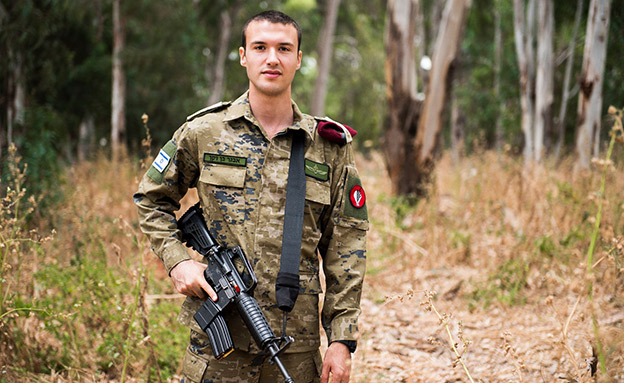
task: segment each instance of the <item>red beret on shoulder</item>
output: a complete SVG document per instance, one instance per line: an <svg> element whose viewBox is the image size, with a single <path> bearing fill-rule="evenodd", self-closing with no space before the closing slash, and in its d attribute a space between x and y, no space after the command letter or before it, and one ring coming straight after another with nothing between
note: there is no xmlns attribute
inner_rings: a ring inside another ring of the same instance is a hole
<svg viewBox="0 0 624 383"><path fill-rule="evenodd" d="M326 117L321 119L317 117L317 130L320 136L330 141L343 145L351 141L351 138L357 134L356 130L348 126L334 121Z"/></svg>

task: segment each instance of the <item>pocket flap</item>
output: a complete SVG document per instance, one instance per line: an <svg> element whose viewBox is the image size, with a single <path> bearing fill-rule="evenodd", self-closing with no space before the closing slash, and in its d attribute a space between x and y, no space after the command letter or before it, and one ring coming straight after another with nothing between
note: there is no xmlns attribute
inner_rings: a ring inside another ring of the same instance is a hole
<svg viewBox="0 0 624 383"><path fill-rule="evenodd" d="M306 184L306 198L307 200L325 205L329 205L331 201L330 185L318 182L307 177Z"/></svg>
<svg viewBox="0 0 624 383"><path fill-rule="evenodd" d="M205 166L201 173L199 181L202 182L213 185L230 187L243 188L245 183L246 169L245 167L224 166L214 165Z"/></svg>
<svg viewBox="0 0 624 383"><path fill-rule="evenodd" d="M207 367L207 363L204 359L190 351L190 349L187 349L184 355L183 362L183 373L190 383L201 383L205 371Z"/></svg>

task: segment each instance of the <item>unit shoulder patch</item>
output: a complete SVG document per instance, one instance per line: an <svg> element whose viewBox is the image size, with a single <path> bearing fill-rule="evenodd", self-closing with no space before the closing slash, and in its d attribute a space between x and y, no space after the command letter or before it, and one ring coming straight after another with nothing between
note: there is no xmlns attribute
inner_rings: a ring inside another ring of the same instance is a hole
<svg viewBox="0 0 624 383"><path fill-rule="evenodd" d="M346 179L343 211L343 215L363 220L368 220L368 215L366 203L366 195L360 179L356 173L349 172Z"/></svg>
<svg viewBox="0 0 624 383"><path fill-rule="evenodd" d="M197 118L207 114L217 112L222 110L230 106L232 102L226 101L228 102L219 102L217 103L202 109L192 114L187 117L186 121L189 122Z"/></svg>

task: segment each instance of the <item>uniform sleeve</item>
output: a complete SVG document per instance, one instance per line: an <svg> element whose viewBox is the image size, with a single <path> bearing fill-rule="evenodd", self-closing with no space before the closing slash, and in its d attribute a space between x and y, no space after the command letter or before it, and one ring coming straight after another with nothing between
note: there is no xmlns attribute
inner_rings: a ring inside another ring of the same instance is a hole
<svg viewBox="0 0 624 383"><path fill-rule="evenodd" d="M329 343L336 341L353 341L358 339L357 320L361 310L360 303L363 281L366 269L366 233L369 227L365 193L355 166L351 145L347 145L340 149L343 153L335 160L333 172L331 209L329 218L326 223L319 247L323 260L323 267L326 279L326 291L322 314L322 324L327 334Z"/></svg>
<svg viewBox="0 0 624 383"><path fill-rule="evenodd" d="M162 260L168 273L179 263L190 258L185 246L178 238L175 213L180 207L180 201L189 188L196 186L199 170L196 158L196 142L191 131L186 124L175 132L173 137L159 152L155 160L141 180L138 190L133 197L134 201L138 208L139 223L142 231L146 234L156 255Z"/></svg>

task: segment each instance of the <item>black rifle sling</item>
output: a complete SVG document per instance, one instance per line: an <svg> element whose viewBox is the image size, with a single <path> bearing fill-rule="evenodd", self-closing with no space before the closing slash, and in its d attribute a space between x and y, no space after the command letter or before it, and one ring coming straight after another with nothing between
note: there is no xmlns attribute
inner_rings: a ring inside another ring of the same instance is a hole
<svg viewBox="0 0 624 383"><path fill-rule="evenodd" d="M304 145L305 131L296 130L292 132L293 137L286 193L285 214L280 267L276 282L276 295L278 307L285 312L291 312L299 293L299 268L301 248L306 186L304 163L305 150Z"/></svg>

